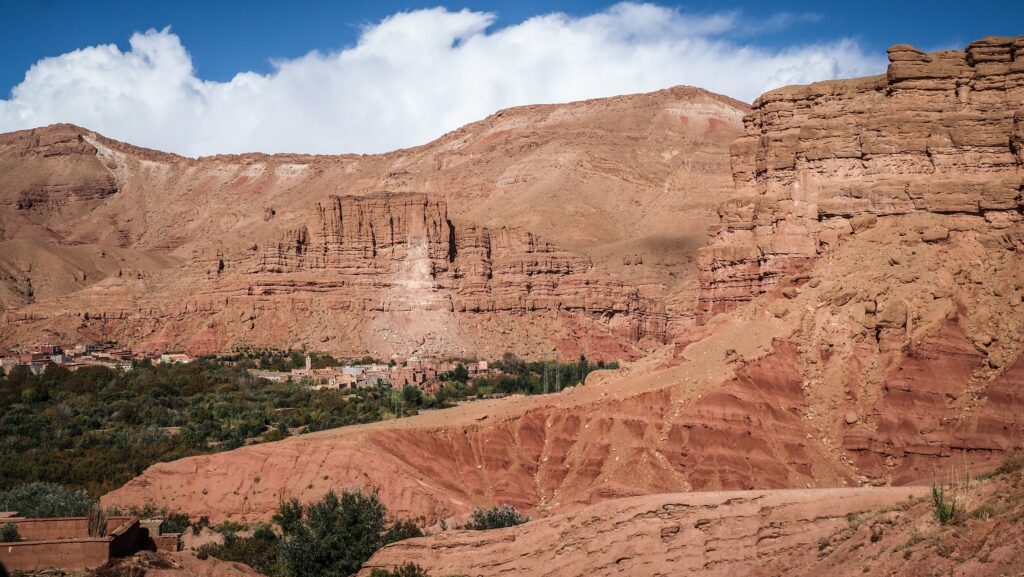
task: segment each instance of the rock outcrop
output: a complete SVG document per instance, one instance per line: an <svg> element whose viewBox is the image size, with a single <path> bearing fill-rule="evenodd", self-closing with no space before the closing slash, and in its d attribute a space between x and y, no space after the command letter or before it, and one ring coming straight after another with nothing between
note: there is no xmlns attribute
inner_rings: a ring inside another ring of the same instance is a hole
<svg viewBox="0 0 1024 577"><path fill-rule="evenodd" d="M766 561L782 559L796 551L817 549L819 541L850 525L850 518L926 495L927 487L906 488L798 490L762 492L715 492L662 494L613 501L509 528L487 531L444 531L433 536L402 541L378 552L358 575L366 577L375 569L388 569L408 563L416 563L432 575L533 575L537 576L688 575L713 576L760 575Z"/></svg>
<svg viewBox="0 0 1024 577"><path fill-rule="evenodd" d="M847 237L872 225L878 217L919 213L980 216L981 227L998 229L1021 223L1022 189L1021 126L1024 110L1024 38L985 38L969 45L965 51L943 51L927 54L904 44L889 49L890 66L885 76L788 87L759 96L745 120L746 134L733 144L731 152L737 196L720 208L720 221L714 239L700 251L700 299L697 318L703 320L763 293ZM941 229L922 232L925 240L938 241L944 238Z"/></svg>
<svg viewBox="0 0 1024 577"><path fill-rule="evenodd" d="M502 575L669 575L773 577L777 575L855 577L866 575L955 575L967 577L1020 574L1024 569L1024 536L1021 473L1010 468L993 478L952 489L969 516L954 526L939 525L926 487L840 489L671 494L622 499L504 529L485 531L444 530L423 538L405 540L382 549L367 562L360 576L414 562L432 575L467 574L487 577Z"/></svg>

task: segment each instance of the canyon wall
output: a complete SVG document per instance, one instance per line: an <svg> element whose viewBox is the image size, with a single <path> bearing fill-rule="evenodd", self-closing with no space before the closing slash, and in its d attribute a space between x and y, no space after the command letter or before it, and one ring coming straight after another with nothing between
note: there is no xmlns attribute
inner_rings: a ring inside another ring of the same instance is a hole
<svg viewBox="0 0 1024 577"><path fill-rule="evenodd" d="M889 48L889 72L884 76L782 88L758 97L745 121L746 134L732 145L731 153L737 196L719 209L721 219L711 243L700 251L698 320L704 320L767 291L784 277L795 273L845 237L874 222L877 217L915 213L964 214L983 216L983 227L1002 228L1021 222L1024 108L1024 38L985 38L969 45L965 51L941 51L929 55L905 44ZM941 225L920 234L935 238L945 234Z"/></svg>

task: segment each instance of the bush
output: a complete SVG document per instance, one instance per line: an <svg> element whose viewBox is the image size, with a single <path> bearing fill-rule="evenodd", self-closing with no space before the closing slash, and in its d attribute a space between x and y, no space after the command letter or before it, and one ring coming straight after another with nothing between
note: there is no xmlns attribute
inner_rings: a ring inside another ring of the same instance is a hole
<svg viewBox="0 0 1024 577"><path fill-rule="evenodd" d="M279 526L285 535L293 534L301 525L304 512L303 507L295 497L281 503L273 517L273 521Z"/></svg>
<svg viewBox="0 0 1024 577"><path fill-rule="evenodd" d="M371 572L370 577L431 577L422 567L412 563L408 563L404 565L393 567L391 570L375 569Z"/></svg>
<svg viewBox="0 0 1024 577"><path fill-rule="evenodd" d="M960 522L964 520L965 513L962 506L956 496L951 494L945 487L933 483L931 493L934 515L941 525L947 525Z"/></svg>
<svg viewBox="0 0 1024 577"><path fill-rule="evenodd" d="M7 523L0 526L0 543L7 543L20 541L20 537L17 525L13 523Z"/></svg>
<svg viewBox="0 0 1024 577"><path fill-rule="evenodd" d="M420 537L424 535L422 531L415 523L407 519L395 521L383 536L383 544L389 544L411 538Z"/></svg>
<svg viewBox="0 0 1024 577"><path fill-rule="evenodd" d="M107 528L108 513L97 504L90 508L88 513L87 532L90 537L105 537Z"/></svg>
<svg viewBox="0 0 1024 577"><path fill-rule="evenodd" d="M287 575L279 556L279 542L271 530L271 538L267 539L265 534L261 533L259 537L241 538L235 537L232 533L225 537L224 544L208 544L201 546L197 553L197 557L204 558L212 556L225 561L245 563L263 575L274 577Z"/></svg>
<svg viewBox="0 0 1024 577"><path fill-rule="evenodd" d="M17 511L21 516L32 518L61 517L81 517L86 516L95 504L83 490L73 491L55 483L39 482L34 482L17 486L5 491L0 491L0 511Z"/></svg>
<svg viewBox="0 0 1024 577"><path fill-rule="evenodd" d="M292 527L281 546L281 559L295 577L344 577L355 574L362 566L383 544L384 521L386 510L375 492L364 494L361 490L345 491L339 496L332 489L321 500L310 505L302 513L302 522Z"/></svg>
<svg viewBox="0 0 1024 577"><path fill-rule="evenodd" d="M166 516L160 526L161 533L183 533L191 524L189 517L187 515L180 513L174 513Z"/></svg>
<svg viewBox="0 0 1024 577"><path fill-rule="evenodd" d="M357 573L364 562L385 544L412 537L422 536L420 529L410 520L397 520L385 530L386 509L376 494L353 490L338 494L331 490L317 502L304 506L295 498L282 501L273 519L280 529L280 537L269 524L258 526L250 538L239 537L232 531L225 532L223 545L210 544L202 547L197 553L200 558L211 556L225 560L246 563L268 577L343 577ZM424 573L393 573L405 577L420 575ZM395 571L410 571L406 566Z"/></svg>
<svg viewBox="0 0 1024 577"><path fill-rule="evenodd" d="M490 509L485 509L475 508L471 516L469 523L463 527L464 529L475 530L486 530L509 527L519 525L530 521L529 517L523 515L512 506L507 504L499 507L494 507Z"/></svg>
<svg viewBox="0 0 1024 577"><path fill-rule="evenodd" d="M997 474L1009 474L1019 472L1024 470L1024 452L1018 451L1012 451L1006 458L1003 463L996 471Z"/></svg>

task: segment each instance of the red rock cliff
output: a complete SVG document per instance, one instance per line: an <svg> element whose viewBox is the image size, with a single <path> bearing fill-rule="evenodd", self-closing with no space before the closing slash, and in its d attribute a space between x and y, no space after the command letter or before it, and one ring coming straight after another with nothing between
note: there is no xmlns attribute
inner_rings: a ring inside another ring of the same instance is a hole
<svg viewBox="0 0 1024 577"><path fill-rule="evenodd" d="M720 208L720 223L710 244L699 252L699 321L755 297L877 217L918 212L981 215L994 228L1019 220L1024 160L1024 38L989 38L970 44L965 51L944 51L927 54L904 44L890 48L888 73L884 76L783 88L761 95L744 121L746 133L733 144L731 151L737 197Z"/></svg>

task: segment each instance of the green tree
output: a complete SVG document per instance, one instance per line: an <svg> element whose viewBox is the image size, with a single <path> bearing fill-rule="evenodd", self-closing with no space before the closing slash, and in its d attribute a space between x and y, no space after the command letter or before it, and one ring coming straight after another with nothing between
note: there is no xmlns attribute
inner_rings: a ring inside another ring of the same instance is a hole
<svg viewBox="0 0 1024 577"><path fill-rule="evenodd" d="M17 511L21 516L34 518L55 517L86 516L94 503L83 490L71 490L55 483L41 482L35 482L17 486L5 491L0 491L0 511Z"/></svg>
<svg viewBox="0 0 1024 577"><path fill-rule="evenodd" d="M383 537L383 543L384 545L412 538L421 537L424 535L421 529L413 522L407 519L401 519L394 522L385 533Z"/></svg>
<svg viewBox="0 0 1024 577"><path fill-rule="evenodd" d="M475 508L468 523L463 528L473 530L486 530L509 527L519 525L528 522L530 518L522 514L509 504L499 506L488 509Z"/></svg>
<svg viewBox="0 0 1024 577"><path fill-rule="evenodd" d="M415 407L420 407L423 403L423 393L419 388L413 385L405 385L402 390L402 398L405 404Z"/></svg>
<svg viewBox="0 0 1024 577"><path fill-rule="evenodd" d="M370 557L381 547L384 528L385 508L375 492L364 494L361 490L343 491L340 496L332 490L321 499L305 509L303 522L288 535L280 548L282 559L294 577L345 577L355 574Z"/></svg>
<svg viewBox="0 0 1024 577"><path fill-rule="evenodd" d="M469 373L467 368L463 364L459 363L454 370L451 375L452 380L463 383L466 383L469 377Z"/></svg>
<svg viewBox="0 0 1024 577"><path fill-rule="evenodd" d="M297 499L294 497L281 503L273 517L273 521L280 527L284 535L292 535L301 527L304 511L303 507Z"/></svg>

